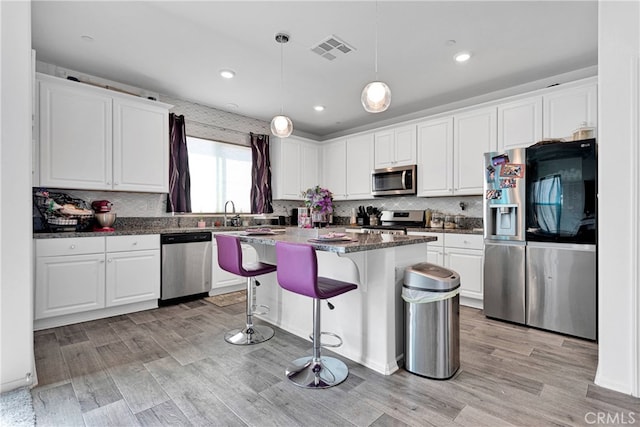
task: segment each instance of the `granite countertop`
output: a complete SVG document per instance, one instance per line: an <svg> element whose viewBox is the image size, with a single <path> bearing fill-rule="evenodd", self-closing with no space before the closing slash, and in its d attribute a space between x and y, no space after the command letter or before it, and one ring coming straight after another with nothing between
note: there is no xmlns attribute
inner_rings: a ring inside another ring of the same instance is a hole
<svg viewBox="0 0 640 427"><path fill-rule="evenodd" d="M474 234L483 235L483 228L471 228L459 229L461 228L453 229L438 228L420 227L407 227L407 232L420 232L443 233L468 234ZM364 227L358 226L346 226L345 229L348 230L359 230L362 228L367 228L365 225Z"/></svg>
<svg viewBox="0 0 640 427"><path fill-rule="evenodd" d="M272 246L279 241L310 244L318 250L339 253L350 253L401 246L425 243L436 241L437 237L427 236L412 236L402 235L380 234L346 233L345 241L327 241L325 242L316 240L317 234L312 232L315 229L301 229L301 232L289 229L286 233L277 233L266 235L248 235L241 232L237 233L242 242L262 244ZM320 236L328 233L321 230L331 230L329 229L319 229L318 232Z"/></svg>
<svg viewBox="0 0 640 427"><path fill-rule="evenodd" d="M249 228L257 228L255 227L207 227L203 228L191 227L168 227L164 226L138 227L116 227L115 231L111 232L92 232L94 231L78 232L34 233L32 238L37 239L64 238L90 237L119 236L153 234L185 233L194 232L227 232L242 231ZM483 234L482 229L454 229L432 228L424 228L412 227L406 229L410 232L456 233L459 234ZM297 229L299 227L267 226L273 229ZM358 230L363 227L358 226L346 226L344 230ZM337 228L343 228L338 226Z"/></svg>
<svg viewBox="0 0 640 427"><path fill-rule="evenodd" d="M118 236L135 235L158 234L203 232L231 232L244 230L252 227L207 227L203 228L193 227L129 227L117 228L111 232L96 232L92 231L78 232L34 233L32 238L37 239L61 238ZM285 227L271 226L269 228L275 229L279 228L283 229Z"/></svg>

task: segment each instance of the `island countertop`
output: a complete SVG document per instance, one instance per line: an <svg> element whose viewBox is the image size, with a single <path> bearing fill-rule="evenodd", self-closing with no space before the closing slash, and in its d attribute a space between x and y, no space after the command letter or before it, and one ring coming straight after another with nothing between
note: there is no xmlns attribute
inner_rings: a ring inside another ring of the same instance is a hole
<svg viewBox="0 0 640 427"><path fill-rule="evenodd" d="M437 237L427 236L416 236L384 234L373 234L351 233L347 232L345 240L329 241L320 241L315 234L300 232L294 230L288 229L285 233L279 232L271 234L248 234L244 232L230 233L238 236L241 241L249 243L253 243L274 246L278 241L309 244L318 250L343 254L417 244L432 242L437 240ZM322 236L325 232L319 230L319 236Z"/></svg>

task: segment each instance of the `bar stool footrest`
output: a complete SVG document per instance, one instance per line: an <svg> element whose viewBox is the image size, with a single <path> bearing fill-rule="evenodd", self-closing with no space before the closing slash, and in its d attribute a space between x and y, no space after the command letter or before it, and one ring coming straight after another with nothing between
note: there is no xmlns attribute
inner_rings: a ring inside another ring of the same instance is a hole
<svg viewBox="0 0 640 427"><path fill-rule="evenodd" d="M269 313L270 312L270 308L269 306L260 304L261 305L256 305L252 307L252 315L264 315ZM257 311L255 310L259 308L263 309L263 311Z"/></svg>
<svg viewBox="0 0 640 427"><path fill-rule="evenodd" d="M320 340L320 346L324 348L337 348L342 346L343 342L342 338L338 335L334 333L330 332L320 332L321 335L325 335L330 336L337 339L339 343L333 344L327 344L323 343L321 337ZM309 334L309 338L313 343L313 334Z"/></svg>

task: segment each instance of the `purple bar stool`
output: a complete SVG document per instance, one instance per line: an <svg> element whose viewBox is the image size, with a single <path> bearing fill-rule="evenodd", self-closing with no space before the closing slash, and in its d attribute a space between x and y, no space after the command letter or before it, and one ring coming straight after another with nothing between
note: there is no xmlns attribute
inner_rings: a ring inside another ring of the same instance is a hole
<svg viewBox="0 0 640 427"><path fill-rule="evenodd" d="M327 388L340 384L348 377L348 369L345 363L335 358L321 356L321 334L331 335L339 339L340 343L336 345L325 345L325 347L336 347L342 345L342 340L335 334L321 332L320 321L320 301L337 296L357 288L355 284L318 276L316 249L309 245L283 242L276 242L277 268L277 280L282 288L295 293L313 298L313 332L311 336L313 343L313 356L296 359L285 371L287 378L297 385L306 388ZM330 303L329 308L334 309Z"/></svg>
<svg viewBox="0 0 640 427"><path fill-rule="evenodd" d="M231 273L247 278L246 303L246 324L245 328L239 329L234 329L225 333L224 340L232 344L241 345L247 345L259 343L266 341L274 336L274 331L270 326L256 325L253 324L253 314L256 314L253 304L254 296L254 289L253 284L255 280L255 276L266 274L276 271L276 266L260 262L248 264L243 264L242 259L242 252L240 240L235 236L220 234L215 235L217 244L218 262L222 269Z"/></svg>

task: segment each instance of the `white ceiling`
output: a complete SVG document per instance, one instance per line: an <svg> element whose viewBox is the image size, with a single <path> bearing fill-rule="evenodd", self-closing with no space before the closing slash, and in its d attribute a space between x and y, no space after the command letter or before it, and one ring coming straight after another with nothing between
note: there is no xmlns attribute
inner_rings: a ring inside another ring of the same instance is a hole
<svg viewBox="0 0 640 427"><path fill-rule="evenodd" d="M370 1L148 1L144 2L32 1L32 41L39 60L92 75L267 121L280 112L281 104L294 123L294 131L322 139L349 129L363 127L421 110L564 73L597 65L597 1L378 1L378 77L392 88L392 102L388 111L376 114L366 113L359 102L362 88L374 78L376 2ZM356 49L352 52L331 62L312 52L311 48L333 34ZM273 39L278 32L287 32L291 39L284 47L284 92L280 80L280 45ZM453 54L464 49L474 54L468 63L461 65L453 62ZM217 72L224 68L232 68L237 74L233 80L222 79ZM327 109L319 114L311 107L323 104ZM94 41L82 40L83 35L90 35Z"/></svg>

